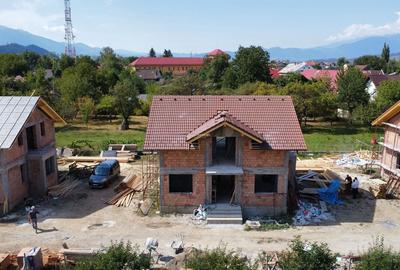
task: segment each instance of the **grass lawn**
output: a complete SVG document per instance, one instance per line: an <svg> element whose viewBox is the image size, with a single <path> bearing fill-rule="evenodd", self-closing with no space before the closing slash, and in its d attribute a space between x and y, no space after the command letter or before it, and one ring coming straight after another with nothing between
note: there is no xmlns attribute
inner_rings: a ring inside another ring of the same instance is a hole
<svg viewBox="0 0 400 270"><path fill-rule="evenodd" d="M351 126L345 123L334 123L332 127L329 123L321 122L310 122L309 126L303 128L303 133L308 147L308 151L317 152L333 151L344 152L349 152L362 149L369 149L371 138L375 136L378 140L383 134L383 129L379 128L371 128L367 126L359 126L355 125Z"/></svg>
<svg viewBox="0 0 400 270"><path fill-rule="evenodd" d="M88 126L87 126L76 120L68 121L68 125L63 127L59 126L56 126L56 141L57 147L71 147L77 143L81 145L85 140L96 152L106 148L109 143L136 143L140 149L143 145L145 132L147 123L147 117L135 116L130 118L130 129L125 131L118 130L121 120L117 119L112 121L112 122L96 120L90 122Z"/></svg>
<svg viewBox="0 0 400 270"><path fill-rule="evenodd" d="M87 126L78 121L70 121L68 125L64 127L56 127L56 135L57 147L72 147L74 143L81 141L85 141L97 152L107 147L109 143L137 143L140 149L143 145L145 132L147 123L147 117L139 116L131 117L130 130L124 131L117 130L121 121L119 119L113 120L111 124L107 121L93 121ZM373 136L379 137L383 136L383 129L370 128L366 126L350 126L345 123L334 123L332 127L330 123L322 122L309 122L308 127L303 127L303 131L308 148L308 151L315 152L349 152L362 149L367 149Z"/></svg>

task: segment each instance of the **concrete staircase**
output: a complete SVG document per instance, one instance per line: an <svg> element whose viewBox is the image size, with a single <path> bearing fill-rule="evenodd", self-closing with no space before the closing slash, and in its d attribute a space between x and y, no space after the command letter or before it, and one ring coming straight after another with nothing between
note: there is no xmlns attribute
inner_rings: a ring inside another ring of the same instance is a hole
<svg viewBox="0 0 400 270"><path fill-rule="evenodd" d="M232 205L226 204L213 204L207 212L208 212L207 219L207 224L241 224L243 223L242 212L241 206Z"/></svg>

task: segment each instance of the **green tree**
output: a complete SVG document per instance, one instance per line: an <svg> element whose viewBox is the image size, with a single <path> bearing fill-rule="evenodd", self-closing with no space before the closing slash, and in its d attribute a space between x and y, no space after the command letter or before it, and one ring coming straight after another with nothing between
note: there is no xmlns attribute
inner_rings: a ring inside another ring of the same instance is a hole
<svg viewBox="0 0 400 270"><path fill-rule="evenodd" d="M152 47L149 52L149 57L156 57L156 53L154 49Z"/></svg>
<svg viewBox="0 0 400 270"><path fill-rule="evenodd" d="M351 121L353 110L359 106L368 104L370 97L366 90L366 78L361 71L354 67L350 67L349 69L345 70L341 70L338 75L337 83L338 87L338 101L341 108L347 110L350 115L350 119Z"/></svg>
<svg viewBox="0 0 400 270"><path fill-rule="evenodd" d="M36 68L38 64L39 60L41 57L40 55L34 52L26 51L22 54L22 56L26 62L29 69L30 70L32 70Z"/></svg>
<svg viewBox="0 0 400 270"><path fill-rule="evenodd" d="M223 76L225 72L229 67L229 59L228 55L222 54L224 55L219 55L213 58L214 59L207 60L204 66L200 72L204 72L206 78L205 79L209 81L211 85L212 88L220 88L222 85Z"/></svg>
<svg viewBox="0 0 400 270"><path fill-rule="evenodd" d="M161 93L169 95L201 95L206 94L206 90L204 84L204 82L199 78L198 73L192 72L193 73L189 73L185 76L172 79L170 83L161 87Z"/></svg>
<svg viewBox="0 0 400 270"><path fill-rule="evenodd" d="M337 254L334 254L325 243L317 244L319 243L311 243L306 241L302 241L298 236L289 244L289 249L283 252L280 256L279 265L284 270L335 270L337 266L336 262L336 258Z"/></svg>
<svg viewBox="0 0 400 270"><path fill-rule="evenodd" d="M110 122L111 122L111 119L112 115L115 111L115 97L111 95L106 95L102 97L99 102L96 106L96 110L97 112L107 114Z"/></svg>
<svg viewBox="0 0 400 270"><path fill-rule="evenodd" d="M305 77L298 73L290 73L282 76L280 76L274 79L274 84L282 88L288 85L288 84L297 82L300 83L307 83L309 82Z"/></svg>
<svg viewBox="0 0 400 270"><path fill-rule="evenodd" d="M252 268L248 258L240 255L236 252L228 250L224 247L219 247L212 250L196 250L188 257L186 265L189 268L195 270L211 270L209 269L218 270L251 270Z"/></svg>
<svg viewBox="0 0 400 270"><path fill-rule="evenodd" d="M63 54L62 54L60 59L59 62L59 68L61 73L68 68L74 66L75 63L75 59L67 55Z"/></svg>
<svg viewBox="0 0 400 270"><path fill-rule="evenodd" d="M163 56L164 57L173 57L173 55L171 51L171 50L164 49Z"/></svg>
<svg viewBox="0 0 400 270"><path fill-rule="evenodd" d="M31 95L34 91L35 95L42 96L45 100L51 104L53 104L53 87L51 82L45 79L45 70L42 68L37 68L36 70L28 72L26 78L26 83L31 92Z"/></svg>
<svg viewBox="0 0 400 270"><path fill-rule="evenodd" d="M97 71L99 78L99 86L103 95L107 95L112 88L117 82L120 74L123 68L122 62L121 61L110 47L107 47L102 49L100 53L99 62L100 65Z"/></svg>
<svg viewBox="0 0 400 270"><path fill-rule="evenodd" d="M225 70L224 74L221 79L222 79L222 87L227 88L234 89L238 87L239 85L238 81L238 77L236 71L230 66Z"/></svg>
<svg viewBox="0 0 400 270"><path fill-rule="evenodd" d="M315 114L315 111L318 106L320 101L319 99L322 93L327 91L320 89L325 86L321 82L317 82L310 84L304 84L297 82L293 83L289 83L283 90L282 88L282 93L286 95L290 95L292 97L296 112L299 119L302 124L304 120L304 125L307 125L307 119Z"/></svg>
<svg viewBox="0 0 400 270"><path fill-rule="evenodd" d="M362 56L354 60L354 64L357 65L367 65L369 69L376 70L381 70L385 69L386 63L384 59L378 56L372 55L364 55L366 56Z"/></svg>
<svg viewBox="0 0 400 270"><path fill-rule="evenodd" d="M243 84L240 86L235 90L235 94L240 95L279 95L280 93L279 89L273 84L271 84L264 82L255 82L253 83L247 83Z"/></svg>
<svg viewBox="0 0 400 270"><path fill-rule="evenodd" d="M349 62L345 57L341 57L337 59L337 66L340 68L338 69L342 69L343 68L345 64L349 64Z"/></svg>
<svg viewBox="0 0 400 270"><path fill-rule="evenodd" d="M112 90L112 94L115 98L116 109L122 118L122 122L120 128L121 130L125 130L129 129L129 118L133 113L135 108L138 107L138 102L137 97L140 92L144 91L145 85L142 79L135 75L128 77L125 76L119 80Z"/></svg>
<svg viewBox="0 0 400 270"><path fill-rule="evenodd" d="M376 99L375 99L377 106L379 112L382 113L395 103L400 100L400 81L392 80L386 80L381 83L378 88L377 91Z"/></svg>
<svg viewBox="0 0 400 270"><path fill-rule="evenodd" d="M151 263L151 258L149 254L145 254L139 251L138 246L132 246L130 242L126 243L120 242L118 243L112 243L112 245L105 250L107 251L97 253L96 255L85 260L78 261L74 269L77 270L107 270L111 269L120 270L128 269L135 270L139 270L150 269Z"/></svg>
<svg viewBox="0 0 400 270"><path fill-rule="evenodd" d="M382 50L381 58L385 61L386 64L388 64L390 59L390 48L389 46L385 41L384 46Z"/></svg>
<svg viewBox="0 0 400 270"><path fill-rule="evenodd" d="M329 90L323 93L322 93L320 97L318 102L318 106L316 109L321 117L322 117L326 120L330 121L331 125L333 125L333 121L337 119L338 102L337 98L337 94Z"/></svg>
<svg viewBox="0 0 400 270"><path fill-rule="evenodd" d="M251 46L246 48L241 46L238 50L234 59L232 65L237 75L238 83L241 84L248 82L262 81L267 82L271 82L271 78L269 70L269 56L268 52L264 50L261 46Z"/></svg>
<svg viewBox="0 0 400 270"><path fill-rule="evenodd" d="M18 75L24 76L27 72L29 69L28 63L26 61L23 56L14 54L0 54L0 75L14 77Z"/></svg>
<svg viewBox="0 0 400 270"><path fill-rule="evenodd" d="M78 99L78 107L82 117L83 123L86 125L88 125L89 120L95 109L95 105L93 101L90 97L85 96Z"/></svg>

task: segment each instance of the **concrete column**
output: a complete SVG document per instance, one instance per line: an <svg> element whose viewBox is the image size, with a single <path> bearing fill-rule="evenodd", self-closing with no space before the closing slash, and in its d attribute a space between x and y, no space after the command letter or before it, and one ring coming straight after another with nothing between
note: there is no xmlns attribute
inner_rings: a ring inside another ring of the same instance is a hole
<svg viewBox="0 0 400 270"><path fill-rule="evenodd" d="M235 178L235 190L236 194L234 203L241 204L242 189L243 181L243 175L236 175Z"/></svg>
<svg viewBox="0 0 400 270"><path fill-rule="evenodd" d="M210 175L206 175L205 178L205 187L206 199L205 203L207 204L211 204L212 202L212 176Z"/></svg>
<svg viewBox="0 0 400 270"><path fill-rule="evenodd" d="M160 178L159 176L160 182L160 199L159 197L160 203L160 211L163 212L164 204L164 176L165 175L161 174L161 169L163 165L164 161L163 157L163 153L161 152L159 152L159 158L160 174Z"/></svg>

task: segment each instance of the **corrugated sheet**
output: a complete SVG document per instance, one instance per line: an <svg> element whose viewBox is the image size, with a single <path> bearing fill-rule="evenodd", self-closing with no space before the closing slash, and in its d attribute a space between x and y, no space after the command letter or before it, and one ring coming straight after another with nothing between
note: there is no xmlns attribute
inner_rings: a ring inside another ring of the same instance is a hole
<svg viewBox="0 0 400 270"><path fill-rule="evenodd" d="M4 96L0 96L0 149L6 149L10 148L13 143L21 130L38 101L40 97L30 97Z"/></svg>

